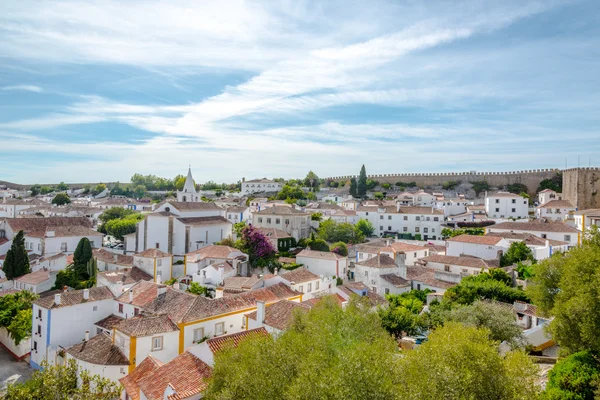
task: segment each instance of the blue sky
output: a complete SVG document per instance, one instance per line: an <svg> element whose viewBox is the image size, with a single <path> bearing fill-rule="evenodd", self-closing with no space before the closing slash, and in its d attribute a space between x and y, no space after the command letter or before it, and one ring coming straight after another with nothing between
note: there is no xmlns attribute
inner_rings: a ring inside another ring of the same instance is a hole
<svg viewBox="0 0 600 400"><path fill-rule="evenodd" d="M0 27L0 179L23 183L110 181L127 181L135 172L170 177L185 172L190 162L197 182L210 180L230 182L243 178L304 176L311 168L321 177L356 173L364 162L369 173L515 170L571 166L600 163L600 9L596 1L525 0L453 1L240 1L41 1L3 1Z"/></svg>

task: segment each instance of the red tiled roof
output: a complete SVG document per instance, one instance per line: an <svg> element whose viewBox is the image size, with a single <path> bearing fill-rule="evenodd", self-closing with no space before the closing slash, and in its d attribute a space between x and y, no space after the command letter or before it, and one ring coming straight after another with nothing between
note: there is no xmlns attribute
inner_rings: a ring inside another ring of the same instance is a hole
<svg viewBox="0 0 600 400"><path fill-rule="evenodd" d="M219 245L210 245L201 248L197 250L187 253L186 256L199 255L198 259L211 258L224 259L228 259L231 253L239 252L239 250L235 248L229 246Z"/></svg>
<svg viewBox="0 0 600 400"><path fill-rule="evenodd" d="M169 257L172 255L155 248L150 248L148 249L147 249L142 252L135 254L135 256L149 258L158 258Z"/></svg>
<svg viewBox="0 0 600 400"><path fill-rule="evenodd" d="M115 328L126 335L134 337L140 337L153 335L163 333L171 332L179 330L178 326L170 319L168 315L161 315L155 316L145 315L142 315L121 321Z"/></svg>
<svg viewBox="0 0 600 400"><path fill-rule="evenodd" d="M43 237L45 234L48 227L52 227L55 229L58 227L80 226L89 228L93 227L91 221L85 217L61 217L33 218L29 217L27 218L16 218L6 219L7 223L11 228L13 232L17 232L23 230L26 235L30 236Z"/></svg>
<svg viewBox="0 0 600 400"><path fill-rule="evenodd" d="M158 287L162 286L153 282L141 281L130 288L133 292L133 299L134 300L130 301L129 291L124 292L124 293L117 297L117 301L122 303L131 304L139 307L143 307L152 302L158 295Z"/></svg>
<svg viewBox="0 0 600 400"><path fill-rule="evenodd" d="M84 290L75 290L61 293L61 302L57 305L54 301L54 296L43 297L36 300L34 304L46 309L54 308L58 308L70 306L83 303L105 300L114 298L112 292L106 287L93 287L88 289L89 291L89 300L83 300L83 294Z"/></svg>
<svg viewBox="0 0 600 400"><path fill-rule="evenodd" d="M119 379L120 382L123 386L128 396L133 400L140 400L140 391L139 382L162 366L162 362L156 359L151 355L149 355L130 373L126 377Z"/></svg>
<svg viewBox="0 0 600 400"><path fill-rule="evenodd" d="M203 217L181 217L176 219L185 225L202 226L224 224L231 224L231 222L225 218L221 216L207 216Z"/></svg>
<svg viewBox="0 0 600 400"><path fill-rule="evenodd" d="M188 352L184 352L169 362L158 368L146 374L139 382L139 387L148 400L163 400L165 389L169 386L177 393L184 393L193 395L201 393L207 386L206 380L212 375L212 368L195 356Z"/></svg>
<svg viewBox="0 0 600 400"><path fill-rule="evenodd" d="M476 235L463 234L447 239L448 242L455 242L476 244L489 245L495 245L503 239L501 237Z"/></svg>
<svg viewBox="0 0 600 400"><path fill-rule="evenodd" d="M386 281L397 287L402 287L411 286L411 283L397 275L393 274L388 274L384 275L379 276Z"/></svg>
<svg viewBox="0 0 600 400"><path fill-rule="evenodd" d="M107 317L98 321L93 325L95 325L108 330L111 330L124 320L124 318L112 314Z"/></svg>
<svg viewBox="0 0 600 400"><path fill-rule="evenodd" d="M397 267L395 260L385 254L377 254L377 255L366 260L358 262L357 265L374 268L392 268Z"/></svg>
<svg viewBox="0 0 600 400"><path fill-rule="evenodd" d="M259 337L268 337L269 335L264 327L260 327L255 329L243 331L238 333L216 337L206 340L207 345L214 354L227 348L233 347L237 347L242 341L252 338ZM269 308L273 306L267 307Z"/></svg>
<svg viewBox="0 0 600 400"><path fill-rule="evenodd" d="M435 254L421 259L420 261L427 263L431 262L436 263L461 266L481 269L482 268L490 268L499 267L497 259L491 260L485 260L480 258L467 256L455 256L439 255Z"/></svg>
<svg viewBox="0 0 600 400"><path fill-rule="evenodd" d="M533 221L529 222L505 222L488 227L487 229L492 231L497 229L506 230L525 231L544 232L573 233L578 233L578 230L562 222L540 222Z"/></svg>
<svg viewBox="0 0 600 400"><path fill-rule="evenodd" d="M129 365L130 363L126 356L121 351L118 347L114 345L111 338L102 333L95 336L88 341L84 341L68 348L66 352L75 358L82 361L98 365Z"/></svg>
<svg viewBox="0 0 600 400"><path fill-rule="evenodd" d="M296 257L303 257L323 259L334 260L341 259L345 258L345 257L333 252L327 252L305 249L296 255Z"/></svg>
<svg viewBox="0 0 600 400"><path fill-rule="evenodd" d="M281 277L286 280L297 284L317 280L321 278L319 276L311 272L307 268L301 267L288 272L282 273Z"/></svg>
<svg viewBox="0 0 600 400"><path fill-rule="evenodd" d="M122 282L123 284L127 285L139 282L140 281L152 281L153 277L137 267L132 267L114 271L99 272L98 275L103 277L112 283Z"/></svg>
<svg viewBox="0 0 600 400"><path fill-rule="evenodd" d="M113 264L125 266L133 266L133 256L126 255L114 253L103 248L98 248L92 250L94 256L97 260Z"/></svg>
<svg viewBox="0 0 600 400"><path fill-rule="evenodd" d="M32 285L36 285L46 281L50 279L50 271L43 269L38 270L38 271L27 274L15 279L17 281L26 284Z"/></svg>
<svg viewBox="0 0 600 400"><path fill-rule="evenodd" d="M287 300L282 300L265 307L265 313L264 324L282 331L286 329L292 321L293 313L300 309L302 312L306 312L310 310L311 306L305 304ZM257 316L257 312L255 311L246 315L249 319L256 320Z"/></svg>

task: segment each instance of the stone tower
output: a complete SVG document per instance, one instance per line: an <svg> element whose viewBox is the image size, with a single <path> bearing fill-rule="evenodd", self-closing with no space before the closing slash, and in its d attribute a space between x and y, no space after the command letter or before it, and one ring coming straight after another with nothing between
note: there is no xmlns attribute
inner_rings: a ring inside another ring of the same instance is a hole
<svg viewBox="0 0 600 400"><path fill-rule="evenodd" d="M571 202L578 210L582 210L596 208L600 208L600 168L596 167L591 167L587 168L574 168L563 170L563 199Z"/></svg>

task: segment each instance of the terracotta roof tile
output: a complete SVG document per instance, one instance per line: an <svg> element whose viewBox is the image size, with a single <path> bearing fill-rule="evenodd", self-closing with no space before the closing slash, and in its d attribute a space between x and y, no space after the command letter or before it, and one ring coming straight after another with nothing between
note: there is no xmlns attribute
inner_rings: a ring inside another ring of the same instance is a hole
<svg viewBox="0 0 600 400"><path fill-rule="evenodd" d="M184 352L169 362L158 368L148 373L139 381L139 385L141 392L145 395L148 400L162 400L166 389L169 385L176 393L197 394L201 393L207 386L207 379L212 375L212 368L195 356L188 352Z"/></svg>
<svg viewBox="0 0 600 400"><path fill-rule="evenodd" d="M321 259L334 260L347 258L336 253L330 252L317 251L306 249L305 249L296 255L296 257L301 257L316 258Z"/></svg>
<svg viewBox="0 0 600 400"><path fill-rule="evenodd" d="M541 232L578 233L578 230L562 222L543 222L531 221L529 222L505 222L488 227L487 230L493 230L500 229L504 230L527 231Z"/></svg>
<svg viewBox="0 0 600 400"><path fill-rule="evenodd" d="M575 209L575 208L570 201L566 200L552 200L548 202L537 207L540 208L566 208Z"/></svg>
<svg viewBox="0 0 600 400"><path fill-rule="evenodd" d="M358 262L357 265L374 268L392 268L397 267L395 260L385 254L379 254L366 260Z"/></svg>
<svg viewBox="0 0 600 400"><path fill-rule="evenodd" d="M136 283L140 281L152 281L153 277L137 267L131 268L126 268L114 271L99 272L98 275L103 277L112 283L122 282L125 285Z"/></svg>
<svg viewBox="0 0 600 400"><path fill-rule="evenodd" d="M115 298L107 287L93 287L89 289L89 300L83 300L83 290L75 290L61 293L61 302L57 305L54 301L54 296L50 296L37 299L34 303L35 304L45 309L65 307L89 302L100 301Z"/></svg>
<svg viewBox="0 0 600 400"><path fill-rule="evenodd" d="M379 276L386 281L397 287L404 287L411 286L411 283L397 275L393 274L388 274L384 275Z"/></svg>
<svg viewBox="0 0 600 400"><path fill-rule="evenodd" d="M307 268L301 267L288 272L282 273L281 276L284 279L290 282L293 282L297 284L317 280L321 278L319 276L311 272Z"/></svg>
<svg viewBox="0 0 600 400"><path fill-rule="evenodd" d="M282 300L265 307L265 315L264 324L282 331L286 329L292 321L293 313L299 310L306 312L310 310L310 306L309 305L287 300ZM255 311L246 315L249 319L256 320L257 312Z"/></svg>
<svg viewBox="0 0 600 400"><path fill-rule="evenodd" d="M50 279L51 277L51 272L44 269L39 269L41 270L27 274L15 279L15 281L31 285L37 285Z"/></svg>
<svg viewBox="0 0 600 400"><path fill-rule="evenodd" d="M115 328L119 331L129 336L136 337L150 336L157 334L171 332L179 330L178 326L170 319L168 315L140 315L135 317L121 321Z"/></svg>
<svg viewBox="0 0 600 400"><path fill-rule="evenodd" d="M456 283L445 282L435 278L435 270L430 268L416 266L412 267L407 267L407 279L413 281L418 281L437 288L446 289L451 287L456 286Z"/></svg>
<svg viewBox="0 0 600 400"><path fill-rule="evenodd" d="M120 382L123 386L128 396L133 400L140 400L140 391L139 382L144 378L151 374L164 364L150 355L149 355L130 373L126 377L119 379Z"/></svg>
<svg viewBox="0 0 600 400"><path fill-rule="evenodd" d="M184 202L168 201L164 204L169 204L174 208L180 211L191 211L212 210L224 210L213 202Z"/></svg>
<svg viewBox="0 0 600 400"><path fill-rule="evenodd" d="M487 236L479 235L473 235L463 234L447 239L448 242L455 242L476 244L487 245L495 245L503 239L500 237L485 235Z"/></svg>
<svg viewBox="0 0 600 400"><path fill-rule="evenodd" d="M258 230L264 235L269 238L279 239L282 238L288 238L292 237L289 234L282 230L275 228L267 228L259 227Z"/></svg>
<svg viewBox="0 0 600 400"><path fill-rule="evenodd" d="M309 215L309 214L298 210L292 207L286 206L279 206L278 205L267 208L255 213L255 214L262 215Z"/></svg>
<svg viewBox="0 0 600 400"><path fill-rule="evenodd" d="M201 248L197 250L187 253L186 256L191 256L196 255L198 260L206 258L229 259L232 253L239 253L238 249L229 246L219 245L210 245Z"/></svg>
<svg viewBox="0 0 600 400"><path fill-rule="evenodd" d="M451 265L455 265L474 268L491 268L498 267L497 260L485 260L480 258L467 256L455 256L439 255L431 255L420 260L426 264L430 262Z"/></svg>
<svg viewBox="0 0 600 400"><path fill-rule="evenodd" d="M107 330L111 330L124 320L124 318L112 314L107 317L96 322L94 325L98 326Z"/></svg>
<svg viewBox="0 0 600 400"><path fill-rule="evenodd" d="M206 340L207 345L214 354L231 347L236 347L242 342L249 339L259 337L267 337L270 335L264 327L248 330L233 334L216 337ZM269 308L273 306L267 307Z"/></svg>
<svg viewBox="0 0 600 400"><path fill-rule="evenodd" d="M154 248L150 248L148 249L147 249L142 252L135 254L134 257L157 258L169 257L172 255L159 249Z"/></svg>
<svg viewBox="0 0 600 400"><path fill-rule="evenodd" d="M97 248L92 250L94 256L97 260L117 265L128 266L130 267L133 266L133 256L126 255L114 253L110 251L103 248Z"/></svg>
<svg viewBox="0 0 600 400"><path fill-rule="evenodd" d="M113 344L111 338L104 334L99 334L87 341L84 341L66 349L66 352L75 358L82 361L98 365L119 365L128 366L130 363L126 356L121 351L118 347Z"/></svg>
<svg viewBox="0 0 600 400"><path fill-rule="evenodd" d="M32 236L43 237L46 232L46 228L50 226L56 228L62 226L81 226L91 228L93 223L86 217L49 217L47 218L15 218L7 219L6 221L13 231L16 232L23 230L26 235Z"/></svg>
<svg viewBox="0 0 600 400"><path fill-rule="evenodd" d="M202 226L214 225L223 224L231 224L231 222L225 218L221 216L208 216L204 217L181 217L176 219L185 225Z"/></svg>

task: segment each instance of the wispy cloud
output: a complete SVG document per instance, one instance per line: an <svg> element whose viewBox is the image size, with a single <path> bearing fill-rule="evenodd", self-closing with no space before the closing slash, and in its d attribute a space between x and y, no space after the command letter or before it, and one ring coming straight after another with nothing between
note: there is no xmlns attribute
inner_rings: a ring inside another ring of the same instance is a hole
<svg viewBox="0 0 600 400"><path fill-rule="evenodd" d="M41 87L33 85L14 85L12 86L5 86L0 88L1 90L8 91L26 91L40 93L44 91Z"/></svg>

